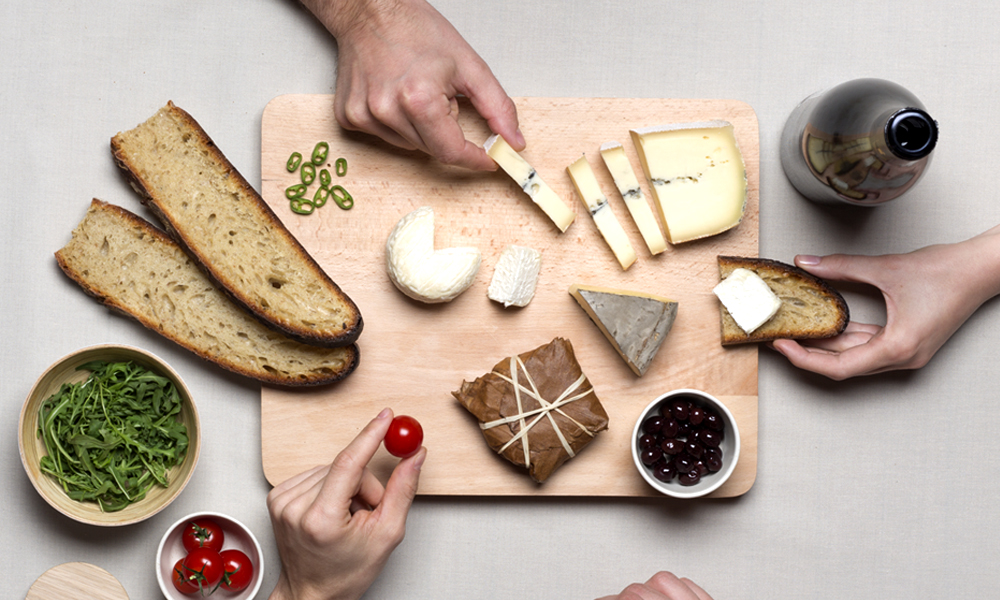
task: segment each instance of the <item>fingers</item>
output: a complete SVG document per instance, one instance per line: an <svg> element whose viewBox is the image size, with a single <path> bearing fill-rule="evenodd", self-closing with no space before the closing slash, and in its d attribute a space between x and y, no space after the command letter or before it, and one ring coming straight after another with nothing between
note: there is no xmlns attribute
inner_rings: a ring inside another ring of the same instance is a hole
<svg viewBox="0 0 1000 600"><path fill-rule="evenodd" d="M695 585L687 579L681 579L672 573L664 571L662 571L653 575L646 583L648 587L661 593L666 598L673 600L702 600L708 596L701 588ZM695 589L696 588L704 595L699 595Z"/></svg>
<svg viewBox="0 0 1000 600"><path fill-rule="evenodd" d="M385 525L388 531L393 532L397 540L401 540L407 516L418 489L419 474L427 454L426 448L420 448L416 454L401 461L397 464L385 487L385 492L378 508L380 521Z"/></svg>
<svg viewBox="0 0 1000 600"><path fill-rule="evenodd" d="M783 355L796 367L817 373L838 381L856 376L872 374L896 368L894 364L893 355L884 351L881 338L858 345L841 352L835 352L820 348L810 348L792 340L776 340L773 344L773 348Z"/></svg>
<svg viewBox="0 0 1000 600"><path fill-rule="evenodd" d="M810 255L797 255L794 260L797 266L820 278L829 280L865 283L878 287L877 278L882 269L881 262L881 257L854 255L835 254L822 257Z"/></svg>
<svg viewBox="0 0 1000 600"><path fill-rule="evenodd" d="M332 463L329 474L324 480L320 494L322 501L333 503L347 501L355 496L361 488L367 465L375 454L386 434L392 419L392 411L386 408L376 418L369 422L347 447L339 453Z"/></svg>

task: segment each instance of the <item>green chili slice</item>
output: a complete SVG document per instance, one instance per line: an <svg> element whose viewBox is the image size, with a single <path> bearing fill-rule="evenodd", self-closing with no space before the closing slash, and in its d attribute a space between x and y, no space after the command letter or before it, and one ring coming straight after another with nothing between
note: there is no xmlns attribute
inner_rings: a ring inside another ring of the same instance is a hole
<svg viewBox="0 0 1000 600"><path fill-rule="evenodd" d="M314 195L312 202L317 209L325 205L330 196L330 190L327 186L322 186L317 189Z"/></svg>
<svg viewBox="0 0 1000 600"><path fill-rule="evenodd" d="M332 182L332 178L329 171L326 169L322 169L319 173L319 181L321 186L325 187L329 187Z"/></svg>
<svg viewBox="0 0 1000 600"><path fill-rule="evenodd" d="M329 151L329 144L324 141L316 144L313 150L311 159L314 166L318 166L323 163L327 159Z"/></svg>
<svg viewBox="0 0 1000 600"><path fill-rule="evenodd" d="M303 184L297 184L286 188L285 192L286 198L292 200L304 197L305 193L307 189L307 186Z"/></svg>
<svg viewBox="0 0 1000 600"><path fill-rule="evenodd" d="M290 199L290 207L293 212L303 215L310 215L315 209L315 204L311 201L301 197Z"/></svg>
<svg viewBox="0 0 1000 600"><path fill-rule="evenodd" d="M303 184L307 186L311 184L315 180L316 176L316 169L314 165L310 163L306 163L302 165L300 172L300 177Z"/></svg>
<svg viewBox="0 0 1000 600"><path fill-rule="evenodd" d="M352 208L354 204L354 200L350 193L345 190L341 185L334 185L330 190L330 194L333 198L335 202L341 209L348 210Z"/></svg>
<svg viewBox="0 0 1000 600"><path fill-rule="evenodd" d="M297 152L293 152L287 160L286 167L289 172L294 172L298 168L302 161L302 157L301 153Z"/></svg>
<svg viewBox="0 0 1000 600"><path fill-rule="evenodd" d="M347 160L342 157L335 160L335 171L338 176L341 177L345 176L347 172Z"/></svg>

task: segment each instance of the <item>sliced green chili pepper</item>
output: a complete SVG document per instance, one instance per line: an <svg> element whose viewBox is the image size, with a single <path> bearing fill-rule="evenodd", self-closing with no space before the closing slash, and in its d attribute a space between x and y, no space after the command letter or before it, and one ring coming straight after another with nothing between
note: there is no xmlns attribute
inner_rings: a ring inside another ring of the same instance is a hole
<svg viewBox="0 0 1000 600"><path fill-rule="evenodd" d="M324 187L329 187L332 182L332 178L329 171L326 169L322 169L319 173L319 177L320 185Z"/></svg>
<svg viewBox="0 0 1000 600"><path fill-rule="evenodd" d="M307 189L307 186L303 184L297 184L286 188L285 192L286 198L292 200L304 197L305 193Z"/></svg>
<svg viewBox="0 0 1000 600"><path fill-rule="evenodd" d="M348 210L352 208L354 204L354 200L350 193L345 190L341 185L334 185L330 190L330 194L338 206L344 210Z"/></svg>
<svg viewBox="0 0 1000 600"><path fill-rule="evenodd" d="M290 200L290 207L293 212L303 215L310 215L315 209L315 205L311 200L299 197Z"/></svg>
<svg viewBox="0 0 1000 600"><path fill-rule="evenodd" d="M316 176L316 169L314 165L310 163L306 163L301 166L300 175L302 183L307 186L311 184L315 180Z"/></svg>
<svg viewBox="0 0 1000 600"><path fill-rule="evenodd" d="M341 177L345 176L347 172L347 160L341 157L336 160L335 165L335 170L337 175Z"/></svg>
<svg viewBox="0 0 1000 600"><path fill-rule="evenodd" d="M319 208L325 205L330 196L330 189L325 186L320 186L317 190L313 197L312 201L316 208Z"/></svg>
<svg viewBox="0 0 1000 600"><path fill-rule="evenodd" d="M286 167L289 172L294 172L298 168L301 163L303 156L298 152L293 152L290 156L286 164Z"/></svg>
<svg viewBox="0 0 1000 600"><path fill-rule="evenodd" d="M318 166L326 160L329 152L329 145L326 141L317 143L313 150L311 159L314 166Z"/></svg>

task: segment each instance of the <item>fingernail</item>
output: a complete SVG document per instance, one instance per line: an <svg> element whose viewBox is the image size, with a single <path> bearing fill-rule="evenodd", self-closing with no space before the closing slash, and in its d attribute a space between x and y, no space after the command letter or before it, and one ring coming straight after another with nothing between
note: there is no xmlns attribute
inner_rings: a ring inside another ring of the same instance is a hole
<svg viewBox="0 0 1000 600"><path fill-rule="evenodd" d="M795 262L799 265L810 266L814 266L819 265L821 260L820 257L812 255L800 255L795 258Z"/></svg>
<svg viewBox="0 0 1000 600"><path fill-rule="evenodd" d="M521 147L526 146L526 142L522 133L520 129L515 130L515 142Z"/></svg>
<svg viewBox="0 0 1000 600"><path fill-rule="evenodd" d="M421 448L421 449L417 454L413 463L413 468L419 471L422 467L426 458L427 453L425 448Z"/></svg>
<svg viewBox="0 0 1000 600"><path fill-rule="evenodd" d="M388 407L384 409L378 414L377 419L383 419L387 418L390 414L391 412L389 408Z"/></svg>

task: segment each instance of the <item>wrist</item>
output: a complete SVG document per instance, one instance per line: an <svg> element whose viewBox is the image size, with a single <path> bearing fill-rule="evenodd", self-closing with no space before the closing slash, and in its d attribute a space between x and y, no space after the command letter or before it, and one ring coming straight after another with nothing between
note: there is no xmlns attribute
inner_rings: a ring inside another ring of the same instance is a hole
<svg viewBox="0 0 1000 600"><path fill-rule="evenodd" d="M310 11L340 43L348 37L363 27L367 29L378 28L378 24L387 16L397 12L402 0L301 0L303 5Z"/></svg>

